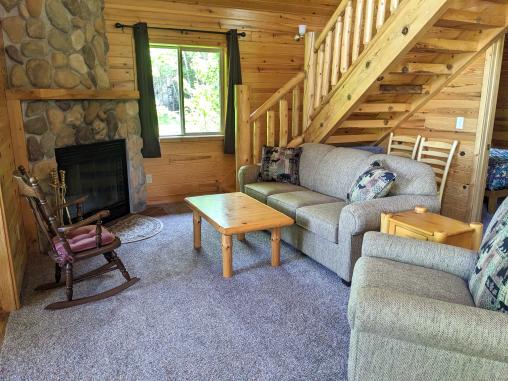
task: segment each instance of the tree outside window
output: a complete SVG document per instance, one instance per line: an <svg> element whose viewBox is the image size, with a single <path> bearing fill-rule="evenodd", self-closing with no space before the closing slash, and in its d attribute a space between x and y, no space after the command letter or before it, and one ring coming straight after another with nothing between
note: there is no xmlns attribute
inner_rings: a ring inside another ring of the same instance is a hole
<svg viewBox="0 0 508 381"><path fill-rule="evenodd" d="M223 76L223 55L221 49L158 45L152 45L150 50L151 56L154 87L159 125L160 136L220 134L222 130L223 100L222 82Z"/></svg>

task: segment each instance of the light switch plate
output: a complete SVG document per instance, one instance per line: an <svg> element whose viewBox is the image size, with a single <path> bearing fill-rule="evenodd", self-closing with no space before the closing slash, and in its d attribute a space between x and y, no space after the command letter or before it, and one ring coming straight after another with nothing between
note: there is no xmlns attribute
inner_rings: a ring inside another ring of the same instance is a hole
<svg viewBox="0 0 508 381"><path fill-rule="evenodd" d="M146 177L146 182L147 184L151 184L153 180L152 177L152 175L151 174L147 174Z"/></svg>
<svg viewBox="0 0 508 381"><path fill-rule="evenodd" d="M463 130L464 128L464 121L465 121L464 117L457 117L456 120L456 129L459 130Z"/></svg>

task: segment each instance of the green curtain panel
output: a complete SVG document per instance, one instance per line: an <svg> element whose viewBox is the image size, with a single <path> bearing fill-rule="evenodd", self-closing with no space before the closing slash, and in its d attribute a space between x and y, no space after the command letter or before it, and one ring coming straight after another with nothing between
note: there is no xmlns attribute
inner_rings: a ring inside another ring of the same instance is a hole
<svg viewBox="0 0 508 381"><path fill-rule="evenodd" d="M228 78L227 105L224 144L224 153L229 154L235 154L235 104L234 95L235 97L234 86L237 85L242 84L242 80L240 59L240 55L237 30L233 29L227 33L228 65Z"/></svg>
<svg viewBox="0 0 508 381"><path fill-rule="evenodd" d="M144 143L142 151L143 157L148 158L156 158L161 157L159 138L159 130L154 90L148 32L148 27L146 23L138 23L134 25L133 32L135 44L138 89L140 94L139 105L139 113L141 124L141 135Z"/></svg>

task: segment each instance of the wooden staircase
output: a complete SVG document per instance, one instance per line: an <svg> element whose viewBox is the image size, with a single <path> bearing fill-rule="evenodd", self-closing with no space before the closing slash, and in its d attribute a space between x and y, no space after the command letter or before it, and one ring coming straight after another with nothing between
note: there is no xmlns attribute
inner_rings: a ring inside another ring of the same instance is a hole
<svg viewBox="0 0 508 381"><path fill-rule="evenodd" d="M406 121L458 75L469 64L482 53L505 31L507 24L507 1L486 1L412 0L392 1L390 11L385 11L386 1L363 0L349 1L342 12L340 6L331 21L335 22L335 27L325 29L316 40L309 34L306 63L306 102L308 120L304 114L305 142L325 142L333 144L376 141L384 139L390 132ZM375 10L370 10L377 2L376 35L370 39ZM338 51L335 39L342 34L342 47ZM340 55L341 65L338 75L334 63ZM354 28L343 26L353 22L351 18L354 12ZM332 55L331 68L326 59ZM331 69L331 82L327 74ZM363 45L358 43L363 37ZM347 39L345 33L352 35ZM337 76L341 77L335 82Z"/></svg>
<svg viewBox="0 0 508 381"><path fill-rule="evenodd" d="M298 74L251 114L248 102L248 88L241 86L237 89L237 166L259 162L262 141L279 146L295 146L305 142L325 142L331 144L341 144L382 141L389 133L409 119L487 49L506 30L508 23L508 0L343 0L319 35L314 32L307 33L305 39L305 71ZM259 129L266 116L266 134ZM289 96L292 108L287 108Z"/></svg>

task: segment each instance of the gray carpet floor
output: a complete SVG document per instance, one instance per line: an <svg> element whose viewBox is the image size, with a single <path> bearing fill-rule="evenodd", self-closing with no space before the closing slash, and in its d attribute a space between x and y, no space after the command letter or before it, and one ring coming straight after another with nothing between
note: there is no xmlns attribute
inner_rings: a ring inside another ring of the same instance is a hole
<svg viewBox="0 0 508 381"><path fill-rule="evenodd" d="M31 260L27 273L22 309L11 314L7 326L5 340L0 352L0 379L5 380L153 380L346 380L349 334L346 313L349 289L342 285L336 275L284 243L281 249L282 266L274 269L270 265L270 241L267 232L248 234L245 244L234 240L233 250L234 278L227 280L221 276L220 236L204 221L201 253L192 249L192 216L183 205L166 209L170 214L160 213L165 226L161 233L147 240L123 245L118 251L131 274L141 278L140 282L117 296L95 303L54 312L42 310L47 303L64 298L64 289L37 293L31 291L34 286L52 280L53 264L43 256ZM77 297L103 290L122 281L121 275L116 272L76 285L75 293ZM104 258L96 258L96 263L86 263L86 268L102 263Z"/></svg>

